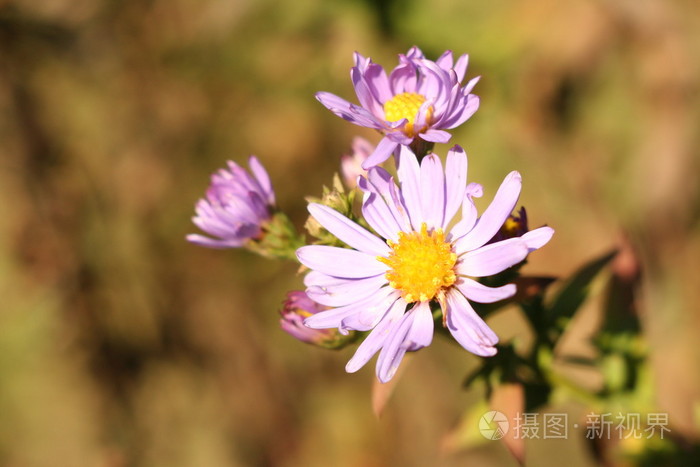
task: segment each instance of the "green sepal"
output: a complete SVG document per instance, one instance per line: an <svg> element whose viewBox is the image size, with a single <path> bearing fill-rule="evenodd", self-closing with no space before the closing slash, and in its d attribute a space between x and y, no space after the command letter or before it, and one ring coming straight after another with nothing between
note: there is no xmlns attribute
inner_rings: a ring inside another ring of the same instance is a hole
<svg viewBox="0 0 700 467"><path fill-rule="evenodd" d="M265 257L272 258L287 259L298 261L296 255L296 250L306 244L304 236L299 233L287 215L282 212L275 212L269 220L261 226L263 231L261 238L251 240L246 244L246 248Z"/></svg>

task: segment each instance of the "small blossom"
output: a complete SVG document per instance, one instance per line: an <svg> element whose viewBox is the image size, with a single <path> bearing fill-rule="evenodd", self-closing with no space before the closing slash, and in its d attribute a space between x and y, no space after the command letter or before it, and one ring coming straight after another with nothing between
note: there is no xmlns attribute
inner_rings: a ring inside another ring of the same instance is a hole
<svg viewBox="0 0 700 467"><path fill-rule="evenodd" d="M324 347L332 348L336 348L341 346L349 340L346 336L340 335L336 330L328 329L313 329L304 325L304 319L305 319L329 308L322 306L311 300L304 291L292 291L287 293L287 297L280 312L280 325L283 330L293 337L303 342Z"/></svg>
<svg viewBox="0 0 700 467"><path fill-rule="evenodd" d="M347 187L354 188L357 184L357 180L359 176L366 175L366 171L362 167L362 165L374 151L375 147L368 141L361 137L354 137L352 145L352 154L341 156L341 174Z"/></svg>
<svg viewBox="0 0 700 467"><path fill-rule="evenodd" d="M468 55L462 55L454 63L452 52L447 50L436 62L426 59L419 48L413 47L404 55L399 55L399 64L388 76L383 67L355 52L355 65L351 70L351 77L360 105L353 104L331 93L321 92L316 94L317 99L332 112L356 125L377 129L385 135L372 154L363 164L364 169L380 164L390 157L399 145L417 145L421 140L430 144L448 142L452 136L446 130L459 126L475 113L479 105L479 98L471 92L479 78L471 79L465 86L460 85L467 71Z"/></svg>
<svg viewBox="0 0 700 467"><path fill-rule="evenodd" d="M187 234L187 240L193 243L212 248L228 248L245 246L248 241L260 239L263 232L262 228L272 217L272 210L275 203L275 196L267 173L256 157L251 156L249 160L250 174L236 163L229 160L227 169L222 169L212 175L210 185L206 193L206 197L199 200L196 205L196 214L192 220L201 230L216 238L211 238L197 234Z"/></svg>
<svg viewBox="0 0 700 467"><path fill-rule="evenodd" d="M554 233L550 227L543 227L514 238L488 244L513 210L520 193L521 179L519 172L511 172L505 179L488 208L479 218L472 198L482 195L481 185L466 183L467 157L460 147L456 146L449 151L444 170L440 159L432 153L419 162L407 147L402 147L397 161L398 187L387 171L379 167L370 168L367 176L360 179L359 187L364 193L362 212L365 220L379 235L375 235L336 211L320 204L309 204L309 211L321 225L352 249L315 245L301 247L297 252L298 259L312 271L306 275L307 294L314 301L330 308L307 318L304 324L315 329L338 328L339 332L371 331L346 366L347 372L355 372L379 352L376 369L379 381L386 382L393 377L405 353L428 346L432 340L434 323L431 304L437 304L442 312L443 324L465 349L479 356L493 356L496 352L497 336L471 306L469 302L490 303L511 297L517 291L514 284L490 288L473 279L494 275L524 260L529 252L546 244ZM450 228L453 218L461 208L462 218Z"/></svg>

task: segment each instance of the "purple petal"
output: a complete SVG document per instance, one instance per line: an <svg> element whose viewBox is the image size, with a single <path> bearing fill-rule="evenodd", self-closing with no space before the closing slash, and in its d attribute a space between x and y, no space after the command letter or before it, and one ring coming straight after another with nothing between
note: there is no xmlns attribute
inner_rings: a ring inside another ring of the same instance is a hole
<svg viewBox="0 0 700 467"><path fill-rule="evenodd" d="M260 235L260 223L267 219L266 210L261 216L256 213L250 203L237 197L233 196L228 198L226 207L216 204L212 205L209 201L202 199L197 202L196 209L196 216L192 218L193 223L208 234L226 239L246 237L251 238Z"/></svg>
<svg viewBox="0 0 700 467"><path fill-rule="evenodd" d="M554 233L554 229L548 226L544 226L528 232L520 237L523 241L524 240L530 252L538 249L547 244L552 237Z"/></svg>
<svg viewBox="0 0 700 467"><path fill-rule="evenodd" d="M527 255L529 251L526 243L519 238L513 238L490 244L463 254L458 261L456 268L458 275L477 277L484 277L496 274L522 261Z"/></svg>
<svg viewBox="0 0 700 467"><path fill-rule="evenodd" d="M390 173L381 167L374 167L368 170L367 178L370 183L367 188L370 191L376 193L384 198L388 203L389 191L389 187L394 184L393 178Z"/></svg>
<svg viewBox="0 0 700 467"><path fill-rule="evenodd" d="M451 133L441 130L433 129L431 128L424 132L419 134L420 138L426 141L437 143L447 143L451 138Z"/></svg>
<svg viewBox="0 0 700 467"><path fill-rule="evenodd" d="M275 197L269 176L263 166L255 156L250 156L249 161L249 166L255 178L259 184L262 190L261 194L265 193L265 200L269 206L275 205Z"/></svg>
<svg viewBox="0 0 700 467"><path fill-rule="evenodd" d="M453 68L456 74L458 82L461 83L464 78L468 65L469 57L467 54L463 54L463 55L459 57L454 67Z"/></svg>
<svg viewBox="0 0 700 467"><path fill-rule="evenodd" d="M416 92L426 97L431 104L444 101L444 95L446 92L444 83L440 78L439 74L425 65L430 62L424 61L419 68L419 82L417 86Z"/></svg>
<svg viewBox="0 0 700 467"><path fill-rule="evenodd" d="M322 305L334 307L344 306L365 298L376 293L381 287L387 283L386 277L383 274L372 277L345 281L341 284L329 286L310 285L306 290L307 295L316 302Z"/></svg>
<svg viewBox="0 0 700 467"><path fill-rule="evenodd" d="M208 234L226 240L236 240L241 239L241 241L259 236L261 232L260 226L255 223L241 222L233 220L230 221L224 217L229 214L221 210L216 217L193 217L192 220L195 225Z"/></svg>
<svg viewBox="0 0 700 467"><path fill-rule="evenodd" d="M424 220L429 228L434 228L443 225L444 212L445 181L441 161L435 154L430 154L421 161L420 186L420 197L423 216Z"/></svg>
<svg viewBox="0 0 700 467"><path fill-rule="evenodd" d="M394 241L398 241L398 232L402 230L383 198L376 193L366 192L362 207L363 216L370 226L384 238ZM366 180L364 177L360 177L358 186L362 187Z"/></svg>
<svg viewBox="0 0 700 467"><path fill-rule="evenodd" d="M330 276L320 272L316 271L309 271L304 278L304 285L308 287L316 286L321 287L336 286L345 284L345 283L357 280L358 279L347 279Z"/></svg>
<svg viewBox="0 0 700 467"><path fill-rule="evenodd" d="M351 78L356 94L361 105L379 119L384 119L384 112L382 104L376 100L373 94L364 79L363 73L358 68L354 67L351 71Z"/></svg>
<svg viewBox="0 0 700 467"><path fill-rule="evenodd" d="M416 156L409 148L402 146L397 161L397 172L401 185L401 193L410 219L414 229L420 229L420 226L423 221L423 214L421 205L420 190L420 168Z"/></svg>
<svg viewBox="0 0 700 467"><path fill-rule="evenodd" d="M271 197L264 194L264 193L251 192L247 194L247 199L251 209L255 212L259 219L258 223L263 219L270 219L270 212L268 202L263 199L263 196L274 201L274 193Z"/></svg>
<svg viewBox="0 0 700 467"><path fill-rule="evenodd" d="M401 346L410 329L414 317L412 310L405 313L398 322L396 322L390 331L390 333L383 346L377 361L376 368L376 374L379 380L383 383L388 382L394 375L407 349Z"/></svg>
<svg viewBox="0 0 700 467"><path fill-rule="evenodd" d="M498 343L498 337L474 310L466 299L458 292L453 289L447 293L447 310L443 310L446 314L447 327L457 342L467 350L479 356L491 356L495 355L497 351L494 346Z"/></svg>
<svg viewBox="0 0 700 467"><path fill-rule="evenodd" d="M368 254L385 256L389 253L390 249L387 244L371 233L346 217L329 207L314 203L308 205L309 212L320 224L339 239L351 247Z"/></svg>
<svg viewBox="0 0 700 467"><path fill-rule="evenodd" d="M196 206L197 218L206 218L220 222L224 228L242 222L254 224L258 224L261 219L258 206L253 205L253 197L248 196L254 192L249 192L241 196L230 194L220 199L214 195L209 191L207 194L207 200L201 199Z"/></svg>
<svg viewBox="0 0 700 467"><path fill-rule="evenodd" d="M374 99L380 103L384 103L392 98L392 93L388 79L384 69L380 65L372 64L367 69L364 74L364 78L366 83L373 95Z"/></svg>
<svg viewBox="0 0 700 467"><path fill-rule="evenodd" d="M417 87L417 92L435 101L441 100L447 94L452 85L451 81L449 77L449 73L447 73L433 62L428 60L421 60L419 63L419 72L421 80Z"/></svg>
<svg viewBox="0 0 700 467"><path fill-rule="evenodd" d="M391 335L388 339L383 347L377 362L377 375L379 380L384 383L388 382L394 375L401 361L407 350L415 350L423 346L427 340L428 329L432 333L432 318L428 302L421 302L411 310L405 313L401 319L394 327L391 331ZM412 328L416 325L416 329Z"/></svg>
<svg viewBox="0 0 700 467"><path fill-rule="evenodd" d="M452 83L452 87L445 94L445 99L441 101L441 105L435 110L433 121L433 127L440 128L446 128L450 126L449 123L457 118L461 113L462 109L466 102L462 89L456 80L455 76L455 81Z"/></svg>
<svg viewBox="0 0 700 467"><path fill-rule="evenodd" d="M376 147L374 152L362 163L362 168L367 170L384 162L390 157L393 151L397 148L398 144L385 136Z"/></svg>
<svg viewBox="0 0 700 467"><path fill-rule="evenodd" d="M410 220L408 216L407 211L400 198L396 185L392 176L387 171L380 167L376 167L369 170L367 176L369 183L367 187L370 191L377 194L385 201L386 205L391 212L392 216L398 223L402 230L406 230L410 229Z"/></svg>
<svg viewBox="0 0 700 467"><path fill-rule="evenodd" d="M445 214L442 228L446 228L456 213L460 205L463 201L466 190L466 185L468 161L466 154L460 146L456 145L448 151L445 169Z"/></svg>
<svg viewBox="0 0 700 467"><path fill-rule="evenodd" d="M346 366L346 371L350 373L356 372L366 364L386 342L391 335L391 330L395 327L396 323L403 315L407 304L402 300L396 300L384 317L359 346L353 356L348 362Z"/></svg>
<svg viewBox="0 0 700 467"><path fill-rule="evenodd" d="M413 127L417 131L427 127L428 125L427 119L430 112L430 108L433 106L434 100L428 99L420 106L418 111L414 119Z"/></svg>
<svg viewBox="0 0 700 467"><path fill-rule="evenodd" d="M196 234L188 234L186 237L187 241L198 245L207 247L220 249L227 248L233 248L240 247L244 244L246 239L239 238L220 240L210 238L202 235Z"/></svg>
<svg viewBox="0 0 700 467"><path fill-rule="evenodd" d="M389 81L393 95L395 95L406 92L415 92L416 88L416 67L411 63L404 63L393 69L389 76Z"/></svg>
<svg viewBox="0 0 700 467"><path fill-rule="evenodd" d="M368 171L367 177L361 177L358 182L359 188L365 192L363 203L363 213L368 223L386 239L396 240L399 231L410 229L410 221L399 195L392 176L381 167L374 167Z"/></svg>
<svg viewBox="0 0 700 467"><path fill-rule="evenodd" d="M483 245L497 233L514 208L519 196L522 184L522 180L520 174L516 171L512 171L504 180L490 205L485 211L472 230L457 241L456 248L459 251L471 250Z"/></svg>
<svg viewBox="0 0 700 467"><path fill-rule="evenodd" d="M349 249L319 245L312 245L299 248L296 252L298 258L301 263L313 270L319 271L328 275L344 278L361 278L375 276L386 272L387 266L377 260L375 256Z"/></svg>
<svg viewBox="0 0 700 467"><path fill-rule="evenodd" d="M328 109L335 112L335 109L345 109L349 110L353 104L346 100L329 92L322 91L316 93L315 96L318 101Z"/></svg>
<svg viewBox="0 0 700 467"><path fill-rule="evenodd" d="M392 141L400 145L409 145L413 142L414 138L412 136L408 136L405 132L405 127L408 121L407 119L403 119L398 122L391 123L391 125L395 125L394 131L390 131L386 133L386 137Z"/></svg>
<svg viewBox="0 0 700 467"><path fill-rule="evenodd" d="M389 185L389 190L390 200L387 198L387 204L393 203L393 206L397 209L394 211L400 224L402 231L407 231L411 230L411 222L408 210L398 188L394 182Z"/></svg>
<svg viewBox="0 0 700 467"><path fill-rule="evenodd" d="M513 284L509 284L499 287L488 287L474 280L462 276L455 285L462 294L469 300L479 303L492 303L509 298L515 294L517 287Z"/></svg>
<svg viewBox="0 0 700 467"><path fill-rule="evenodd" d="M470 95L464 98L463 102L457 115L451 116L440 123L443 128L451 129L461 125L477 111L480 105L480 99L477 95Z"/></svg>
<svg viewBox="0 0 700 467"><path fill-rule="evenodd" d="M462 218L450 231L452 242L462 237L472 229L477 219L478 213L473 198L480 198L483 194L483 189L481 185L477 183L470 183L465 190L465 194L462 206Z"/></svg>
<svg viewBox="0 0 700 467"><path fill-rule="evenodd" d="M419 302L411 311L416 314L404 344L408 351L414 351L430 345L432 341L434 330L434 321L429 302Z"/></svg>
<svg viewBox="0 0 700 467"><path fill-rule="evenodd" d="M353 56L354 60L355 66L361 70L364 70L372 63L370 58L364 56L358 52L354 52Z"/></svg>
<svg viewBox="0 0 700 467"><path fill-rule="evenodd" d="M453 68L453 55L451 50L447 50L436 60L436 64L441 68L445 70L449 70Z"/></svg>
<svg viewBox="0 0 700 467"><path fill-rule="evenodd" d="M424 57L424 55L420 48L416 46L412 46L409 50L406 55L407 58L412 60L425 58Z"/></svg>
<svg viewBox="0 0 700 467"><path fill-rule="evenodd" d="M367 110L362 107L358 106L330 93L324 92L317 92L316 97L325 107L338 116L348 121L357 125L381 130L385 127L383 123Z"/></svg>
<svg viewBox="0 0 700 467"><path fill-rule="evenodd" d="M369 308L377 305L377 303L385 298L386 294L384 290L379 290L375 296L371 296L363 300L359 300L351 304L345 306L334 308L320 312L308 317L304 320L304 324L308 327L315 329L339 328L343 333L347 334L347 330L341 329L343 319L347 318L348 316L362 312Z"/></svg>
<svg viewBox="0 0 700 467"><path fill-rule="evenodd" d="M374 297L371 305L367 306L358 312L347 316L342 319L339 327L339 331L344 334L349 330L367 331L374 328L386 314L392 304L400 298L400 293L389 287L381 289Z"/></svg>
<svg viewBox="0 0 700 467"><path fill-rule="evenodd" d="M479 77L472 78L462 90L462 92L466 95L468 95L473 89L480 80L481 76L477 76Z"/></svg>

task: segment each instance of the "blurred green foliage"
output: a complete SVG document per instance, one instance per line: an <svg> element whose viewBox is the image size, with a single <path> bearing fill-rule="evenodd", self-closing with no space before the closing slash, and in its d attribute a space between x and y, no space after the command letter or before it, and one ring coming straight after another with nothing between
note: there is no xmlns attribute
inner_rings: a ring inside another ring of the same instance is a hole
<svg viewBox="0 0 700 467"><path fill-rule="evenodd" d="M461 416L484 393L459 389L464 374L477 367L477 358L441 341L412 357L381 420L370 412L371 366L354 376L342 371L353 349L330 353L301 344L279 331L277 312L287 290L302 286L294 265L263 260L245 251L211 251L185 243L195 202L203 193L210 173L230 158L242 162L253 152L269 167L279 203L300 228L306 220L304 196L320 196L355 134L377 141L377 135L335 118L312 97L321 89L354 99L349 73L355 49L390 68L397 54L416 44L432 59L446 49L471 55L468 76L483 76L475 91L482 98L480 111L452 136L470 155L470 179L484 183L487 203L505 174L517 168L524 176L523 198L533 228L546 222L558 230L552 244L530 257L527 274L568 276L586 261L622 244L631 243L641 268L641 290L633 297L649 344L648 389L678 435L698 437L693 415L700 398L696 335L699 326L700 174L700 6L692 0L549 0L472 2L179 0L0 0L0 413L0 464L10 466L249 466L514 465L502 443L466 450L450 436ZM590 336L600 323L613 323L593 299L575 317L557 351L593 357ZM594 465L598 462L574 436L543 449L532 443L532 465ZM531 334L518 309L509 306L488 319L500 336L530 344ZM598 372L565 364L561 372L591 390L602 389ZM554 409L581 417L585 408L562 400Z"/></svg>

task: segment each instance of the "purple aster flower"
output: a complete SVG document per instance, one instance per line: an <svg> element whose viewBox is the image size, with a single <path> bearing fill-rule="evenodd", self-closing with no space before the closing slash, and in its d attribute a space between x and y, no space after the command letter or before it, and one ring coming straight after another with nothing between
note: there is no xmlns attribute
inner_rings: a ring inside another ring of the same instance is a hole
<svg viewBox="0 0 700 467"><path fill-rule="evenodd" d="M411 145L417 139L430 143L447 143L452 136L444 130L459 126L475 113L479 105L479 98L471 92L479 78L472 79L465 86L461 86L468 64L468 55L463 55L454 63L452 51L447 51L436 61L427 60L419 48L413 47L404 55L399 55L399 64L388 76L382 66L355 52L355 65L351 70L351 77L360 105L356 105L327 92L316 93L317 99L335 114L357 125L376 129L385 134L374 152L362 165L366 169L384 162L399 145Z"/></svg>
<svg viewBox="0 0 700 467"><path fill-rule="evenodd" d="M506 177L488 208L479 218L472 198L481 196L481 185L466 184L467 156L457 145L449 151L444 170L439 158L431 153L420 162L408 148L402 147L398 159L398 187L388 172L379 167L369 169L367 178L361 178L359 186L364 192L362 211L365 220L379 235L372 233L330 208L317 204L309 204L309 210L319 223L348 245L351 249L317 245L305 246L297 250L298 259L311 270L305 278L308 296L316 302L332 308L305 319L305 324L313 329L338 328L341 333L350 330L371 331L346 366L347 372L355 372L379 352L376 369L379 380L385 382L391 379L406 352L430 345L433 334L432 301L441 308L443 324L463 347L476 355L491 356L496 353L497 336L471 307L470 302L489 303L511 297L517 289L513 284L490 288L473 279L496 274L520 262L532 251L546 244L554 233L550 227L544 227L493 244L486 244L501 227L514 208L521 189L521 178L518 172L512 172ZM450 228L451 221L461 207L461 219Z"/></svg>
<svg viewBox="0 0 700 467"><path fill-rule="evenodd" d="M215 238L214 239L198 234L187 235L187 241L211 248L227 248L244 246L249 240L261 238L262 226L271 219L271 210L275 203L275 198L268 174L255 156L250 156L249 165L252 176L236 163L228 161L228 169L222 169L212 175L211 183L204 198L200 199L196 205L196 216L191 220L202 230Z"/></svg>

